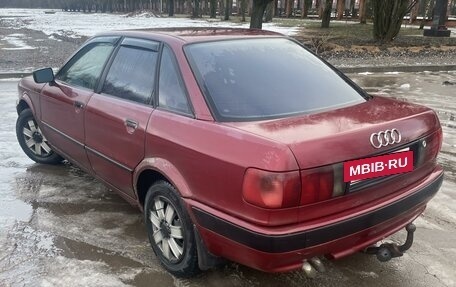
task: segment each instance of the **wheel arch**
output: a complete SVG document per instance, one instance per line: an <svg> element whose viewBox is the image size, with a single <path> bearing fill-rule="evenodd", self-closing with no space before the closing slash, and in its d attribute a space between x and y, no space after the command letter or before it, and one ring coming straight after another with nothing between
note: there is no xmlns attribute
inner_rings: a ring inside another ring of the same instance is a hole
<svg viewBox="0 0 456 287"><path fill-rule="evenodd" d="M32 103L31 99L29 98L27 94L24 94L22 98L19 101L16 107L17 113L18 115L23 111L26 109L31 109L32 112L35 116L35 110Z"/></svg>
<svg viewBox="0 0 456 287"><path fill-rule="evenodd" d="M134 187L140 209L143 209L145 198L149 187L155 182L161 180L167 181L175 187L181 197L191 197L191 192L186 181L182 175L174 165L165 159L161 158L150 158L142 161L135 170L133 175L134 181Z"/></svg>

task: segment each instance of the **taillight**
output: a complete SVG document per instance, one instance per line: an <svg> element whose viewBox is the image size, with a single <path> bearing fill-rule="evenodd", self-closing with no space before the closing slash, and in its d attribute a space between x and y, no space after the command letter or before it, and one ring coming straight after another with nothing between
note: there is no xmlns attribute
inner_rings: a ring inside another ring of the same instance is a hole
<svg viewBox="0 0 456 287"><path fill-rule="evenodd" d="M267 208L285 208L297 206L299 205L301 192L301 184L299 171L283 172L271 172L252 168L248 168L244 176L243 189L243 197L247 202L260 207Z"/></svg>
<svg viewBox="0 0 456 287"><path fill-rule="evenodd" d="M336 165L326 166L318 168L303 170L301 172L301 181L302 187L300 205L304 205L326 200L335 197L340 196L344 194L346 185L343 180L343 168L342 164L334 164Z"/></svg>

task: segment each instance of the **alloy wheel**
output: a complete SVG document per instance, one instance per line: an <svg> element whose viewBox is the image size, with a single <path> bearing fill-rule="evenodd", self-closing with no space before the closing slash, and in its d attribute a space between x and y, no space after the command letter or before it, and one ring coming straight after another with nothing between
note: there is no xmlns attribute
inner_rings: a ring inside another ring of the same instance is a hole
<svg viewBox="0 0 456 287"><path fill-rule="evenodd" d="M183 257L185 240L184 239L184 232L179 215L172 203L165 198L160 196L155 198L153 207L148 214L150 214L149 219L152 224L154 242L160 250L164 258L166 258L169 262L174 263L181 261Z"/></svg>
<svg viewBox="0 0 456 287"><path fill-rule="evenodd" d="M31 119L24 124L22 131L27 147L36 155L41 157L45 157L49 156L52 152L52 150L48 144L47 140L42 133L35 120Z"/></svg>

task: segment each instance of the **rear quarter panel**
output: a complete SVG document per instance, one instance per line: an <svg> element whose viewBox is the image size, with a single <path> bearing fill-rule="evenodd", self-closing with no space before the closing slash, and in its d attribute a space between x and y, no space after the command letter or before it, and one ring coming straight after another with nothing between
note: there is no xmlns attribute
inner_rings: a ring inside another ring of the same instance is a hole
<svg viewBox="0 0 456 287"><path fill-rule="evenodd" d="M270 224L272 211L255 207L245 202L242 197L242 187L243 179L246 168L253 166L261 169L277 171L289 171L298 169L297 163L289 148L284 145L249 134L214 122L202 121L183 116L179 116L165 111L156 110L152 115L147 131L146 140L146 159L164 159L179 172L186 184L183 188L189 193L184 196L228 214L261 224ZM284 211L280 210L282 216L273 218L278 224L283 220L288 221L292 218L297 219L297 210ZM177 178L177 182L182 180Z"/></svg>

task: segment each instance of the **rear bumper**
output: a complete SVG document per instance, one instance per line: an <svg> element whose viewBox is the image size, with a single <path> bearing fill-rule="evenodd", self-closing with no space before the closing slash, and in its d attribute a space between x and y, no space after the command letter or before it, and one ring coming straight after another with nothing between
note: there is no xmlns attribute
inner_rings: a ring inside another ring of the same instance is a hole
<svg viewBox="0 0 456 287"><path fill-rule="evenodd" d="M304 225L303 231L287 234L276 234L272 235L253 231L210 213L199 206L192 206L191 210L201 235L209 251L215 254L257 269L270 272L286 271L298 268L302 265L302 260L319 255L324 255L334 258L339 258L356 252L396 232L412 221L424 211L426 203L434 196L442 184L443 178L442 168L438 167L426 180L416 187L405 196L392 203L356 217L311 229L306 230Z"/></svg>

